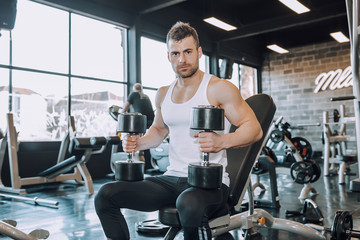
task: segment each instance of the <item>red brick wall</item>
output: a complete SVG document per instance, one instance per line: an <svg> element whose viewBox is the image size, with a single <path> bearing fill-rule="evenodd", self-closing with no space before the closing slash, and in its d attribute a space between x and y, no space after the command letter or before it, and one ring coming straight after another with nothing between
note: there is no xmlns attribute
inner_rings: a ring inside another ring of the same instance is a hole
<svg viewBox="0 0 360 240"><path fill-rule="evenodd" d="M262 84L263 92L272 96L277 106L276 120L281 114L285 121L294 126L301 123L309 123L322 122L323 111L329 111L331 117L334 109L339 109L340 104L346 105L346 113L353 114L353 100L337 102L331 102L329 98L334 97L354 95L351 87L333 90L326 90L315 93L314 92L316 86L315 81L316 77L321 73L339 69L343 70L350 65L350 45L347 43L339 44L334 41L330 42L291 49L289 54L282 54L272 53L266 56L263 62L262 77ZM323 146L321 140L322 125L321 127L307 127L303 130L292 130L293 136L302 136L309 140L312 146L314 151L323 151ZM351 132L354 125L347 127Z"/></svg>

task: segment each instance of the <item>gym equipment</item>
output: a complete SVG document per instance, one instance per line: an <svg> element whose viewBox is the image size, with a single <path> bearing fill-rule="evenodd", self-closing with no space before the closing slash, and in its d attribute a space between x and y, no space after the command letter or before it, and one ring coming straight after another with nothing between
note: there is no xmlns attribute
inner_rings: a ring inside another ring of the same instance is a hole
<svg viewBox="0 0 360 240"><path fill-rule="evenodd" d="M202 188L207 189L213 189L220 188L222 184L222 179L223 167L221 164L211 163L209 161L209 152L203 152L203 161L198 163L190 163L188 166L188 182L190 186ZM190 128L194 130L206 131L207 132L219 130L224 130L224 110L220 108L214 106L208 105L203 105L192 108L192 119L190 124Z"/></svg>
<svg viewBox="0 0 360 240"><path fill-rule="evenodd" d="M2 169L6 148L8 148L9 156L9 162L11 177L11 187L7 187L2 184L0 175L0 192L4 192L20 194L25 194L26 190L22 186L58 182L62 182L68 180L74 180L78 183L85 184L89 194L93 194L94 192L92 180L91 176L85 164L89 160L91 155L100 153L104 151L106 146L91 145L90 138L74 138L75 134L75 125L73 116L69 118L69 131L61 143L57 164L43 171L36 176L23 178L19 176L18 161L17 151L18 147L16 129L14 125L12 112L7 114L8 128L5 137L1 139L0 148L0 174ZM74 156L72 156L66 160L65 157L67 151ZM75 170L72 172L68 171ZM102 148L98 150L101 146Z"/></svg>
<svg viewBox="0 0 360 240"><path fill-rule="evenodd" d="M358 230L353 230L353 220L352 216L349 211L338 210L335 214L333 222L331 227L326 227L313 224L307 224L307 225L316 230L330 233L331 237L330 239L333 240L349 240L353 237L358 238L360 238L360 231Z"/></svg>
<svg viewBox="0 0 360 240"><path fill-rule="evenodd" d="M110 106L108 110L109 110L109 115L116 121L118 120L118 116L120 113L119 111L123 108L116 105L111 105L113 106Z"/></svg>
<svg viewBox="0 0 360 240"><path fill-rule="evenodd" d="M2 197L8 199L21 200L19 201L29 202L35 205L50 207L56 207L60 204L59 203L58 201L54 201L50 200L42 199L36 197L32 198L19 196L15 195L5 194L0 193L0 197Z"/></svg>
<svg viewBox="0 0 360 240"><path fill-rule="evenodd" d="M16 228L17 222L12 220L0 220L0 234L4 235L16 240L29 240L46 239L48 238L50 234L47 230L39 229L34 230L27 234L23 232Z"/></svg>
<svg viewBox="0 0 360 240"><path fill-rule="evenodd" d="M255 206L260 208L264 207L275 208L280 208L279 195L277 185L275 162L276 156L274 152L269 148L265 146L262 150L262 155L260 155L253 167L252 173L256 175L257 182L253 184L252 188L255 189L259 187L261 190L260 196L263 195L266 189L264 185L260 181L260 175L265 173L269 173L270 187L270 193L271 195L270 200L256 199L254 201Z"/></svg>
<svg viewBox="0 0 360 240"><path fill-rule="evenodd" d="M346 128L348 124L355 123L355 117L351 116L347 116L345 113L345 106L340 104L340 117L336 123L335 118L333 122L329 122L329 113L326 111L323 112L323 125L324 147L323 155L324 157L324 177L339 174L338 181L339 184L345 184L345 175L347 174L347 170L352 164L357 163L357 154L347 148L347 143L351 141L357 141L357 137L346 134ZM333 128L337 126L339 131L338 131ZM335 97L333 100L337 100Z"/></svg>
<svg viewBox="0 0 360 240"><path fill-rule="evenodd" d="M302 202L307 198L310 192L314 194L318 193L312 185L310 184L317 181L321 175L321 169L317 162L311 159L312 150L311 145L305 138L299 137L292 137L291 134L290 129L301 129L306 126L319 126L321 123L307 124L303 124L293 127L287 122L283 123L283 116L280 116L272 125L269 131L266 142L266 146L276 152L270 156L275 162L277 173L281 173L290 174L295 182L300 184L304 184L299 196L299 200ZM285 155L281 154L285 152Z"/></svg>
<svg viewBox="0 0 360 240"><path fill-rule="evenodd" d="M303 222L306 223L318 223L316 224L322 223L324 219L323 215L321 211L315 202L311 199L305 199L302 210L300 211L292 211L286 210L285 213L286 217L301 216L303 216ZM316 215L316 218L310 218L307 213L311 209L313 209Z"/></svg>
<svg viewBox="0 0 360 240"><path fill-rule="evenodd" d="M254 209L252 188L250 176L252 168L264 144L264 140L270 126L276 110L276 107L271 97L265 94L257 94L245 100L253 110L263 130L264 134L263 138L257 142L243 148L231 149L227 149L228 165L227 169L230 179L230 193L228 201L229 206L235 210L232 215L228 214L223 216L219 216L209 220L209 224L213 238L226 233L232 230L241 228L244 232L244 239L248 239L253 229L259 227L266 227L290 232L301 235L309 239L316 240L325 240L326 238L318 231L308 226L294 221L272 217L268 212L262 209ZM159 210L159 219L162 223L171 227L164 238L167 240L174 239L181 229L181 225L178 217L177 210L174 206L168 206ZM249 198L249 210L241 213L237 212L245 194L248 188ZM230 132L236 131L236 127L232 125Z"/></svg>
<svg viewBox="0 0 360 240"><path fill-rule="evenodd" d="M115 179L125 181L139 181L143 180L144 170L144 162L134 161L132 158L133 153L128 153L128 157L127 161L115 161ZM118 123L117 132L123 133L134 134L140 134L146 132L146 116L139 113L123 113L118 115Z"/></svg>
<svg viewBox="0 0 360 240"><path fill-rule="evenodd" d="M151 165L155 171L160 171L158 172L162 173L166 171L168 166L169 166L169 138L166 138L158 147L150 149L151 161Z"/></svg>
<svg viewBox="0 0 360 240"><path fill-rule="evenodd" d="M24 178L20 177L19 173L18 162L18 154L17 156L18 147L17 134L13 119L13 114L8 112L7 117L7 121L8 127L4 137L1 141L0 147L0 171L3 166L6 148L8 148L9 158L10 173L11 187L7 187L2 183L1 176L1 170L0 173L0 192L5 192L21 194L25 194L27 192L22 187L26 185L31 185L44 183L51 182L56 182L68 180L74 180L81 179L80 171L76 169L75 173L71 174L63 175L56 178L51 179L42 177L34 177ZM59 164L65 160L65 156L71 139L76 135L74 118L71 115L69 118L69 128L68 132L62 141L58 155L57 164Z"/></svg>
<svg viewBox="0 0 360 240"><path fill-rule="evenodd" d="M349 30L350 40L351 64L353 88L353 93L354 99L353 99L355 118L355 126L357 139L356 143L357 147L357 161L360 161L360 139L359 141L360 133L360 85L359 55L359 35L358 31L359 21L358 16L359 18L359 5L358 1L345 0L346 5L347 15ZM357 179L353 179L350 183L350 191L360 192L360 178L358 177ZM358 164L358 173L360 173L360 164Z"/></svg>
<svg viewBox="0 0 360 240"><path fill-rule="evenodd" d="M82 179L75 179L76 182L85 184L89 194L93 194L94 192L93 184L91 176L86 166L87 162L93 154L99 154L103 152L106 148L108 144L115 144L121 140L116 140L117 136L105 138L106 137L94 137L86 138L88 137L76 138L72 139L69 146L69 153L73 156L60 163L53 166L39 173L38 176L41 178L52 179L61 177L64 173L65 176L67 172L77 167L78 168L84 181L82 183Z"/></svg>

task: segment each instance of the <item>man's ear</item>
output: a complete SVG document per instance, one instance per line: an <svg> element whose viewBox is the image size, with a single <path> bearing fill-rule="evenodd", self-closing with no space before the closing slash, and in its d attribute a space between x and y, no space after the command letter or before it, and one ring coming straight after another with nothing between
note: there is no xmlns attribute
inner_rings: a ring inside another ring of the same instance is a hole
<svg viewBox="0 0 360 240"><path fill-rule="evenodd" d="M169 63L170 61L170 54L171 53L167 52L167 56Z"/></svg>
<svg viewBox="0 0 360 240"><path fill-rule="evenodd" d="M201 58L203 54L202 49L200 46L198 49L198 59L200 59Z"/></svg>

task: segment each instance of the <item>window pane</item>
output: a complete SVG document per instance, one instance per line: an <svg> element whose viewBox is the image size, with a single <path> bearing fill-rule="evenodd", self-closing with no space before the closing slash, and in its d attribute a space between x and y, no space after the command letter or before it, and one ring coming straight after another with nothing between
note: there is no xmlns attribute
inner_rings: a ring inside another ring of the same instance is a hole
<svg viewBox="0 0 360 240"><path fill-rule="evenodd" d="M6 113L8 113L8 100L9 94L8 96L9 77L9 70L0 68L0 114L0 129L4 132L6 131L7 125L6 117Z"/></svg>
<svg viewBox="0 0 360 240"><path fill-rule="evenodd" d="M68 113L67 109L68 101L67 96L68 90L68 79L66 77L30 72L19 71L13 70L13 90L12 111L14 115L14 123L19 133L19 140L61 140L67 132L67 119Z"/></svg>
<svg viewBox="0 0 360 240"><path fill-rule="evenodd" d="M10 55L9 51L10 47L9 48L10 40L10 32L8 31L1 31L0 34L1 34L0 39L0 64L10 65L9 64L9 59Z"/></svg>
<svg viewBox="0 0 360 240"><path fill-rule="evenodd" d="M17 10L16 24L13 31L13 65L22 67L39 69L48 71L52 71L65 73L68 72L68 40L69 36L68 23L68 13L64 11L29 1L22 0L24 1L18 1Z"/></svg>
<svg viewBox="0 0 360 240"><path fill-rule="evenodd" d="M85 17L76 14L72 14L71 21L72 37L71 41L72 47L72 74L93 77L102 78L112 80L123 81L123 72L124 64L122 42L122 30L110 24Z"/></svg>
<svg viewBox="0 0 360 240"><path fill-rule="evenodd" d="M111 117L108 112L108 108L113 105L123 106L124 96L124 85L119 83L113 83L76 78L72 78L71 85L71 115L74 116L76 128L77 136L81 137L102 136L116 135L116 122Z"/></svg>
<svg viewBox="0 0 360 240"><path fill-rule="evenodd" d="M232 78L228 80L231 82L238 88L239 88L239 64L235 63L234 62L232 69L233 70L232 73Z"/></svg>
<svg viewBox="0 0 360 240"><path fill-rule="evenodd" d="M157 91L155 90L153 90L143 89L143 92L148 95L153 107L154 112L156 108L155 105L155 99Z"/></svg>
<svg viewBox="0 0 360 240"><path fill-rule="evenodd" d="M167 48L165 43L147 38L141 36L141 77L143 86L149 87L158 88L165 85L169 85L173 81L175 80L175 75L170 63L167 57Z"/></svg>
<svg viewBox="0 0 360 240"><path fill-rule="evenodd" d="M256 77L255 76L256 70L255 68L243 65L240 65L240 79L241 93L244 99L246 99L251 96L255 94Z"/></svg>

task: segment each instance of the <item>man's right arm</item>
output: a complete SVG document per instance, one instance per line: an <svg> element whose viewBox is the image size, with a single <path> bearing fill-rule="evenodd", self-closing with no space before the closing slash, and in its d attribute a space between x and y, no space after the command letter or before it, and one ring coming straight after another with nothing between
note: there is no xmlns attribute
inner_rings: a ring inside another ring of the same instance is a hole
<svg viewBox="0 0 360 240"><path fill-rule="evenodd" d="M126 136L123 140L122 144L125 152L130 152L134 151L143 150L159 146L162 142L169 134L169 130L167 126L164 122L162 116L161 110L161 106L167 91L168 87L163 87L158 90L155 101L156 109L155 118L152 125L143 137L139 138L139 135L133 136Z"/></svg>
<svg viewBox="0 0 360 240"><path fill-rule="evenodd" d="M162 142L168 135L169 134L169 130L163 119L161 110L161 106L167 92L168 88L168 86L164 87L162 87L158 90L156 95L155 102L156 109L154 121L153 123L145 135L139 139L138 144L138 150L142 150L151 148L159 146Z"/></svg>

